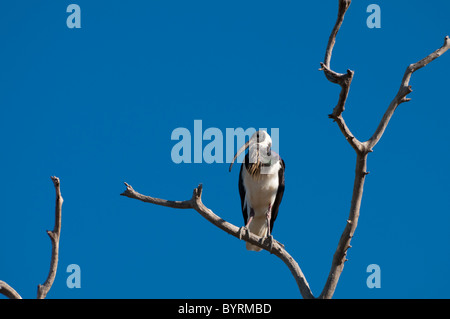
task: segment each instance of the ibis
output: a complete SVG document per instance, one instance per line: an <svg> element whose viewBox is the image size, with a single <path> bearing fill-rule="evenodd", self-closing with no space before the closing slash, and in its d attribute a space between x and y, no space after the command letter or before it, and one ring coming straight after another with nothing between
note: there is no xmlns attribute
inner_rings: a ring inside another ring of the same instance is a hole
<svg viewBox="0 0 450 319"><path fill-rule="evenodd" d="M279 155L272 150L272 140L269 134L263 130L259 130L253 134L249 140L236 153L229 167L230 172L235 161L239 155L249 149L241 166L238 183L243 217L245 226L240 228L240 240L245 232L250 232L263 238L264 242L268 240L269 251L272 251L273 245L273 238L272 234L274 223L277 217L281 201L284 193L285 185L285 180L284 176L285 168L285 164ZM247 242L246 245L247 250L256 251L260 251L261 248Z"/></svg>

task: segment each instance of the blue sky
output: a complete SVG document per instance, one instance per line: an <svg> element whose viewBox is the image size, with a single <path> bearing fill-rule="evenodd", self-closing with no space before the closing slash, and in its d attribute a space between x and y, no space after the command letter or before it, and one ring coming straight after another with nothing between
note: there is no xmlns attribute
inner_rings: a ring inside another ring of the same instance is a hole
<svg viewBox="0 0 450 319"><path fill-rule="evenodd" d="M198 183L204 183L203 202L224 219L239 226L243 223L237 186L239 167L228 173L228 164L176 164L171 160L172 131L181 126L193 132L195 120L202 120L203 131L209 128L279 128L280 152L286 164L286 190L273 234L300 264L314 294L319 296L330 270L331 260L348 215L354 175L355 154L328 115L337 102L339 87L328 82L318 69L337 14L337 1L159 1L76 1L81 8L81 30L66 27L68 1L6 1L0 4L0 89L2 153L0 160L1 228L0 277L26 298L35 298L37 285L46 281L52 248L45 230L54 228L54 191L50 176L59 176L64 199L58 275L47 298L300 298L297 286L285 264L267 252L247 252L244 243L212 226L196 212L154 206L119 196L125 181L142 193L168 199L187 200ZM359 223L334 298L449 298L450 238L450 146L448 86L449 52L412 76L412 102L400 105L369 161ZM442 45L444 37L450 33L450 2L434 0L426 6L415 0L353 1L339 34L331 63L335 71L355 70L344 118L359 140L368 140L397 90L406 66L421 59ZM377 3L381 9L381 29L369 29L366 24L368 4ZM66 267L75 263L81 268L81 288L68 289ZM381 288L368 289L366 267L377 263L381 270Z"/></svg>

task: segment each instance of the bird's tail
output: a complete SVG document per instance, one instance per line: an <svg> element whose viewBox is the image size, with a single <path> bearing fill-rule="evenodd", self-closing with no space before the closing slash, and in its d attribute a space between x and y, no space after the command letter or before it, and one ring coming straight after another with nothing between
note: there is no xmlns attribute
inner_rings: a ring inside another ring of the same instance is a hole
<svg viewBox="0 0 450 319"><path fill-rule="evenodd" d="M250 224L249 227L249 231L254 234L261 237L266 237L267 233L267 223L265 218L254 218ZM263 249L259 247L246 242L246 249L250 251L254 251L258 252L262 250Z"/></svg>

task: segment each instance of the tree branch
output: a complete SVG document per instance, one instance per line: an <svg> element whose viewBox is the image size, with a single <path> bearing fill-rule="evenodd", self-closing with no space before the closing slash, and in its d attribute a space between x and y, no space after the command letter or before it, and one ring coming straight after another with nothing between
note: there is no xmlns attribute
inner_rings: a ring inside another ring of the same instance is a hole
<svg viewBox="0 0 450 319"><path fill-rule="evenodd" d="M337 34L344 19L345 14L350 5L351 0L339 0L339 8L337 21L331 33L325 55L325 62L320 64L325 75L328 80L341 86L341 91L338 103L329 117L335 120L344 136L350 144L355 149L357 156L356 161L355 176L350 211L346 226L342 234L333 258L330 272L323 290L318 298L332 298L338 281L343 269L346 258L347 250L351 247L350 242L356 229L358 221L362 197L365 178L367 174L367 156L378 142L395 110L399 104L409 101L406 97L412 90L409 84L412 73L423 67L447 51L450 47L450 41L448 35L445 39L443 46L425 58L416 63L409 65L405 73L399 90L396 96L388 108L373 136L367 141L362 143L352 135L342 116L345 106L354 72L349 69L346 74L336 73L330 69L331 56Z"/></svg>
<svg viewBox="0 0 450 319"><path fill-rule="evenodd" d="M55 279L58 261L59 247L59 242L61 226L61 212L63 200L60 189L60 182L59 178L52 176L51 178L53 182L55 189L56 194L55 217L55 223L53 231L47 231L52 243L52 253L49 273L47 279L43 285L38 285L37 299L44 299L51 287ZM0 281L0 293L12 299L22 299L20 295L10 286L4 281Z"/></svg>
<svg viewBox="0 0 450 319"><path fill-rule="evenodd" d="M192 198L185 201L169 201L148 196L143 195L137 192L128 184L124 183L126 185L127 189L120 195L145 202L172 208L184 209L191 208L195 210L203 217L217 227L229 234L239 239L240 228L224 220L218 216L203 204L201 199L202 191L202 187L201 183L197 188L194 189ZM283 245L274 239L272 250L270 250L270 246L264 242L262 238L248 231L246 237L242 239L246 241L268 251L278 257L287 265L295 279L301 294L306 299L314 298L305 277L302 272L298 264L284 248L284 245Z"/></svg>
<svg viewBox="0 0 450 319"><path fill-rule="evenodd" d="M324 299L328 299L332 297L341 274L343 270L346 259L347 250L351 247L350 242L356 229L358 221L363 189L365 177L367 175L366 168L367 152L364 152L364 146L351 132L345 122L342 114L344 110L354 72L348 69L346 74L336 73L330 69L331 56L337 34L342 24L346 12L351 4L351 0L339 0L339 4L338 17L330 36L325 56L325 62L320 64L326 77L331 82L341 85L341 94L340 92L338 103L329 116L337 123L341 131L346 139L356 152L357 156L354 184L350 211L346 226L342 234L333 258L331 268L325 285L319 298Z"/></svg>
<svg viewBox="0 0 450 319"><path fill-rule="evenodd" d="M330 69L332 53L336 39L337 34L344 20L345 14L351 3L351 0L340 0L337 20L329 38L324 60L321 64L321 68L319 70L324 71L325 77L331 82L341 86L341 91L339 95L339 99L331 114L329 114L329 118L332 118L338 125L345 138L358 154L359 153L363 152L363 146L361 142L356 139L345 122L342 114L345 109L345 106L354 74L354 71L348 69L345 74L338 73Z"/></svg>
<svg viewBox="0 0 450 319"><path fill-rule="evenodd" d="M193 204L193 200L181 201L172 201L161 199L155 198L148 196L143 195L135 191L134 190L129 184L125 183L126 187L127 187L126 191L119 195L124 196L131 198L137 199L141 201L161 206L170 207L180 209L190 209L194 208Z"/></svg>
<svg viewBox="0 0 450 319"><path fill-rule="evenodd" d="M351 3L351 0L340 0L339 2L339 6L337 20L329 38L324 60L324 63L327 68L330 68L330 66L332 51L334 47L337 34L343 22L344 18L344 16L349 7Z"/></svg>
<svg viewBox="0 0 450 319"><path fill-rule="evenodd" d="M365 178L368 173L366 170L367 164L367 153L363 154L358 153L356 161L355 176L352 197L350 211L347 223L342 234L333 257L331 268L325 285L319 297L321 299L330 299L333 295L337 284L344 267L346 259L347 251L351 247L350 243L356 229L359 217L361 203Z"/></svg>
<svg viewBox="0 0 450 319"><path fill-rule="evenodd" d="M378 143L382 136L393 114L396 109L401 103L410 101L411 100L405 96L412 92L411 86L409 84L412 74L416 71L422 68L446 52L450 47L450 39L447 35L444 40L444 45L423 59L419 61L408 66L404 74L399 90L397 94L392 101L389 106L372 137L365 143L368 150L372 150L374 146Z"/></svg>
<svg viewBox="0 0 450 319"><path fill-rule="evenodd" d="M52 253L49 273L47 279L43 285L38 285L37 299L44 299L49 291L54 281L56 274L58 262L59 250L59 243L61 227L61 216L63 199L61 195L60 186L60 182L59 178L52 176L51 178L53 182L55 189L56 194L55 215L55 223L53 231L46 231L51 240L52 246Z"/></svg>
<svg viewBox="0 0 450 319"><path fill-rule="evenodd" d="M0 293L11 299L22 299L22 297L10 286L5 282L4 281L0 281Z"/></svg>

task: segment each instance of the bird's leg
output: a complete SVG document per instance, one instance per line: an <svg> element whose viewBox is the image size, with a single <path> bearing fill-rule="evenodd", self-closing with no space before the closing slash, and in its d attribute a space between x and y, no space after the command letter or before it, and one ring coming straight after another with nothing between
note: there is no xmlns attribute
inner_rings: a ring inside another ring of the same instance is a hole
<svg viewBox="0 0 450 319"><path fill-rule="evenodd" d="M269 242L268 244L270 248L269 251L271 252L273 248L273 237L271 234L270 228L271 214L272 206L270 203L268 209L266 213L267 230L267 234L266 238Z"/></svg>
<svg viewBox="0 0 450 319"><path fill-rule="evenodd" d="M251 222L253 219L255 214L253 208L250 208L250 212L249 217L245 226L241 227L239 230L239 239L242 240L243 235L244 231L248 233L249 232L248 227Z"/></svg>

